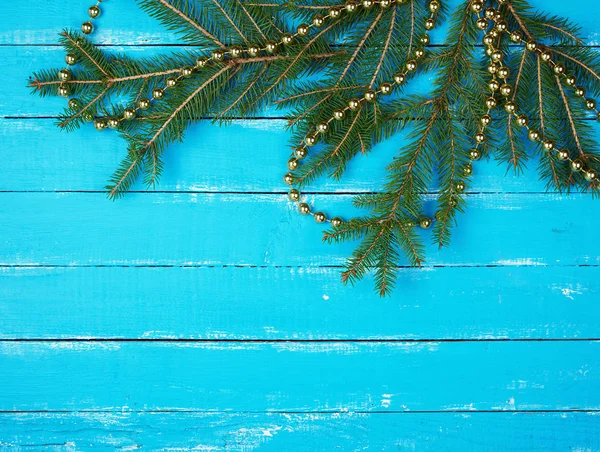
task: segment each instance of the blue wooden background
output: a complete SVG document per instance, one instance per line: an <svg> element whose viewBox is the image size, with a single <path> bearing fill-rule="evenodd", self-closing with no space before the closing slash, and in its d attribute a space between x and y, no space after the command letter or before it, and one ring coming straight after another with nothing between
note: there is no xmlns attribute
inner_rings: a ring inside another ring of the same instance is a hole
<svg viewBox="0 0 600 452"><path fill-rule="evenodd" d="M157 192L138 191L117 202L107 201L102 187L126 150L114 133L97 133L90 127L70 135L57 131L53 118L65 100L41 100L29 94L24 81L34 69L62 65L64 55L56 40L59 30L80 25L90 3L82 0L2 1L0 21L0 319L0 450L81 450L97 448L128 450L355 450L541 450L600 451L600 258L598 202L585 195L564 196L545 192L533 164L521 178L490 162L477 162L467 215L462 216L451 248L440 251L431 246L426 269L401 269L397 290L391 298L381 299L373 293L371 280L350 289L339 284L340 266L353 247L321 244L321 227L296 212L286 199L281 180L289 136L279 115L271 109L222 129L204 120L190 129L184 143L169 147L165 175ZM133 0L107 1L95 38L109 49L140 57L181 48L173 36L138 10ZM405 140L401 134L355 162L342 182L319 181L310 197L322 205L351 216L350 193L380 189L384 167ZM580 22L588 46L597 44L599 7L595 0L537 1L538 6ZM434 42L444 43L444 30L438 30Z"/></svg>

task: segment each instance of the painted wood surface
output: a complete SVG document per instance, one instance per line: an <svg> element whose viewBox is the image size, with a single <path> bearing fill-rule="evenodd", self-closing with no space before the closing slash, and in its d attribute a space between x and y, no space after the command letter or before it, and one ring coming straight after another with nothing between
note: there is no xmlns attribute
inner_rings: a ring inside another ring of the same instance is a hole
<svg viewBox="0 0 600 452"><path fill-rule="evenodd" d="M383 450L456 451L475 450L483 452L496 452L500 450L523 451L539 450L540 445L548 445L547 450L566 451L584 451L600 449L600 439L597 435L598 414L590 413L499 413L424 414L420 413L344 414L292 414L172 413L77 413L0 415L0 433L8 429L0 443L0 448L11 450L21 447L25 450L83 451L104 448L110 450L164 450L175 451L188 450L245 452L257 450L266 451L297 450Z"/></svg>
<svg viewBox="0 0 600 452"><path fill-rule="evenodd" d="M593 313L597 308L600 285L600 267L560 267L510 265L491 267L445 267L423 270L407 268L400 271L402 297L385 300L375 300L369 283L347 288L339 283L340 269L328 267L277 268L270 266L257 268L243 267L96 267L8 267L0 270L0 316L2 325L0 339L91 339L106 338L152 340L166 339L255 340L448 340L497 340L580 339L600 337L600 320Z"/></svg>
<svg viewBox="0 0 600 452"><path fill-rule="evenodd" d="M432 411L477 410L481 411L512 410L528 411L583 410L600 411L600 341L474 342L324 342L320 343L200 342L118 342L114 341L24 342L1 342L0 379L12 390L0 393L0 409L4 411L143 410L191 409L201 411L262 412L379 411Z"/></svg>
<svg viewBox="0 0 600 452"><path fill-rule="evenodd" d="M597 202L584 195L547 194L535 171L535 156L520 178L493 162L476 162L476 177L469 189L467 214L460 217L452 247L441 251L430 245L425 269L401 268L397 292L389 299L378 299L367 280L353 288L339 284L340 267L353 246L329 246L321 243L322 228L296 214L287 201L280 179L290 143L282 112L270 107L255 118L241 118L228 127L218 127L206 119L189 129L185 142L168 148L164 178L155 192L136 185L136 192L115 203L107 201L102 188L124 153L123 143L112 133L96 134L90 127L69 135L54 129L54 118L64 101L32 97L24 85L33 70L63 64L56 34L65 26L79 26L89 1L5 2L0 20L0 58L4 63L0 87L0 450L299 450L549 450L600 451L600 322L599 318L600 252ZM95 39L109 50L140 56L191 49L142 13L134 1L108 2ZM406 140L401 133L354 162L341 183L321 179L311 187L311 202L349 217L353 213L350 193L380 191L387 165ZM598 45L597 4L590 0L552 1L538 6L579 23L587 45ZM433 45L444 45L445 27L435 32ZM414 91L427 88L427 77L415 82Z"/></svg>

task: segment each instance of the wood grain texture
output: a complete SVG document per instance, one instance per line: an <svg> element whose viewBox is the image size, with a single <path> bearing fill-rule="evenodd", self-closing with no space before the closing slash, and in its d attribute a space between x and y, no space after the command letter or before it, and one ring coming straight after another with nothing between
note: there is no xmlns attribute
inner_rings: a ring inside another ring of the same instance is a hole
<svg viewBox="0 0 600 452"><path fill-rule="evenodd" d="M0 250L0 265L69 265L197 266L218 265L269 266L323 266L342 265L355 244L327 245L321 242L323 228L310 217L301 216L285 195L258 194L184 193L133 194L118 202L107 202L104 194L86 193L1 193L0 234L5 243ZM470 195L468 214L461 218L451 247L438 250L436 245L430 245L427 265L475 266L484 265L598 265L600 261L600 242L594 240L600 211L591 209L594 201L586 195L516 194ZM357 211L351 207L351 197L346 195L309 196L311 205L346 216L356 215Z"/></svg>
<svg viewBox="0 0 600 452"><path fill-rule="evenodd" d="M391 411L517 410L524 411L557 410L600 410L600 341L528 342L432 342L410 343L375 342L275 343L204 342L200 343L130 342L103 341L49 342L0 342L0 380L9 391L0 391L0 411L63 410L182 410L250 412Z"/></svg>
<svg viewBox="0 0 600 452"><path fill-rule="evenodd" d="M515 450L600 451L600 379L598 306L600 259L597 202L584 195L564 196L545 192L533 158L523 176L516 177L494 162L477 162L466 215L461 216L451 249L429 248L426 269L401 268L397 291L387 300L378 299L369 280L352 288L339 284L339 271L353 245L331 246L321 244L322 227L298 215L286 199L281 179L290 144L281 111L268 107L256 118L241 118L225 128L204 120L188 129L185 142L168 147L165 173L156 194L137 184L136 192L115 203L106 200L102 187L124 154L123 142L112 132L97 134L91 126L72 134L61 133L52 125L65 100L31 97L24 83L34 69L63 66L63 52L57 45L59 30L80 25L90 1L5 2L0 20L0 59L7 63L0 74L0 337L0 450L272 450ZM130 1L103 3L105 13L93 38L109 51L142 57L182 50L203 51L182 44ZM318 180L308 198L322 209L351 217L351 193L380 191L388 164L407 141L401 133L351 164L343 181ZM538 4L550 13L569 17L580 24L587 45L597 45L597 4L591 0L553 1ZM431 80L425 76L411 85L412 92L425 91ZM433 45L445 45L446 25L434 33ZM427 212L434 212L432 194Z"/></svg>
<svg viewBox="0 0 600 452"><path fill-rule="evenodd" d="M286 160L290 152L290 137L285 120L260 119L256 120L239 120L226 127L221 127L206 120L192 126L186 133L184 143L174 143L165 153L165 171L159 185L148 191L204 192L269 192L284 193L286 188L282 183ZM108 179L118 165L125 152L125 144L114 132L99 133L88 127L74 134L67 134L54 127L54 119L22 119L0 119L0 139L12 146L0 146L0 191L103 191ZM310 186L310 192L349 193L380 191L386 179L386 167L406 144L407 130L380 144L369 154L355 158L349 165L343 179L338 181L323 177ZM526 164L528 169L521 176L507 170L508 165L494 160L475 162L476 176L469 185L469 192L516 193L545 193L545 182L539 180L537 172L537 153L532 151L533 158ZM146 187L139 183L134 186L135 190L147 191ZM595 124L596 130L600 130L600 124ZM434 183L430 190L437 190ZM590 199L590 207L596 204Z"/></svg>
<svg viewBox="0 0 600 452"><path fill-rule="evenodd" d="M599 450L600 439L597 435L598 414L570 413L534 413L392 414L307 414L159 413L134 413L20 414L12 416L0 415L0 449L15 450L82 451L104 448L111 450L163 450L176 451L193 450L246 452L255 450L268 451L295 450L353 450L372 449L380 451L411 450L426 451L464 451L495 452L502 450L530 452L539 450L576 451Z"/></svg>
<svg viewBox="0 0 600 452"><path fill-rule="evenodd" d="M135 339L292 340L345 340L349 339L390 340L450 339L454 340L559 339L600 338L600 319L592 314L597 309L600 278L600 267L577 267L508 266L504 267L446 267L426 270L404 269L400 271L400 297L388 300L379 300L368 283L347 288L339 283L340 268L237 268L127 268L115 267L93 268L4 268L0 273L0 339L107 338Z"/></svg>

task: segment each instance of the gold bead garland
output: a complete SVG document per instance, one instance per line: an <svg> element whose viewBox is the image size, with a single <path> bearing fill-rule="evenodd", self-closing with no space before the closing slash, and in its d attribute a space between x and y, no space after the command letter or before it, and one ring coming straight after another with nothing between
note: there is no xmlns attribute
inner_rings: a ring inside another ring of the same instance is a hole
<svg viewBox="0 0 600 452"><path fill-rule="evenodd" d="M359 110L365 102L377 102L379 95L389 95L395 87L402 85L406 80L409 73L415 71L418 65L417 61L425 55L424 47L431 41L427 33L421 39L422 48L417 48L413 54L413 58L406 62L403 68L399 70L390 82L381 83L377 89L369 88L364 92L362 97L350 99L345 107L334 110L328 121L317 124L312 132L307 135L299 146L295 148L293 154L288 161L289 172L284 175L283 179L285 183L291 187L288 195L290 200L298 204L299 211L304 215L313 215L317 223L330 222L334 228L342 225L344 221L339 217L330 218L324 213L320 211L313 213L308 203L301 201L301 193L294 186L295 181L293 171L299 167L299 162L308 155L308 148L313 146L317 143L319 135L327 133L333 121L340 121L346 118L347 113ZM379 3L382 8L386 8L394 4L405 4L407 0L382 0L378 1L364 0L360 3L350 0L342 10L352 12L361 6L367 10L375 4ZM437 14L441 6L439 0L430 0L429 5L430 16L426 20L424 26L427 31L431 30L435 27ZM424 217L418 220L418 224L424 229L429 228L434 220ZM414 226L417 222L409 221L408 226Z"/></svg>
<svg viewBox="0 0 600 452"><path fill-rule="evenodd" d="M490 89L493 93L498 90L507 100L512 94L512 99L505 102L504 107L510 118L514 115L519 125L527 129L529 141L541 142L544 150L548 152L555 151L559 160L569 162L572 172L584 171L584 178L598 187L598 171L591 167L585 168L583 161L577 158L572 159L570 153L567 149L557 147L555 141L542 136L539 131L530 127L528 116L518 113L518 105L513 101L516 94L514 88L508 83L509 69L501 65L503 57L502 52L493 47L494 38L498 38L499 43L503 34L507 34L513 43L519 43L524 41L522 32L518 30L510 31L499 10L491 7L484 9L484 2L480 0L473 0L471 7L472 11L478 15L477 24L478 28L485 31L489 26L488 19L495 25L489 33L484 36L483 42L486 47L486 52L490 57L491 62L488 69L492 76L492 80L489 85ZM576 95L585 99L587 109L595 111L596 117L600 119L600 113L597 108L597 104L594 99L586 98L586 91L584 87L576 86L576 80L575 76L568 74L564 64L553 61L551 52L532 39L528 39L525 43L525 50L538 53L539 58L550 65L557 77L564 77L566 84L574 89ZM497 0L500 7L510 2L507 0ZM505 82L501 85L497 82L496 73Z"/></svg>
<svg viewBox="0 0 600 452"><path fill-rule="evenodd" d="M151 98L141 98L135 106L126 108L120 118L93 117L88 113L83 116L87 120L94 120L94 126L99 131L109 128L117 128L122 121L132 120L139 116L140 112L151 107L152 102L164 99L167 90L175 88L181 80L192 76L194 72L210 65L214 62L222 62L230 58L240 58L246 55L252 58L261 56L261 53L275 54L279 46L291 44L295 38L307 36L312 28L321 28L328 21L338 20L345 14L353 13L360 8L370 9L378 5L383 9L391 7L395 3L399 5L407 3L408 0L349 0L343 5L330 7L327 15L315 14L310 24L302 24L298 26L295 33L284 33L279 42L268 41L261 47L251 43L245 48L237 45L214 50L208 57L202 56L198 58L195 65L183 68L178 76L167 78L164 87L157 87L153 89ZM407 61L404 68L395 75L392 81L383 83L376 89L369 89L364 92L363 97L350 99L345 108L334 111L330 119L316 126L315 133L305 138L303 145L296 149L293 157L288 160L288 169L292 171L298 168L300 160L308 156L308 147L316 144L318 135L329 131L329 124L334 120L344 120L347 112L358 110L364 102L376 102L379 94L386 95L391 93L394 87L402 85L406 80L409 73L415 71L419 61L425 54L424 48L417 48L413 55L414 59ZM309 205L301 200L300 192L292 188L289 193L289 198L298 204L301 213L313 215L318 223L330 222L334 227L339 227L344 221L339 217L329 218L322 212L313 213ZM425 29L429 31L435 27L437 14L441 6L439 0L429 0L430 17L425 20ZM89 8L88 13L92 20L100 16L99 3L104 0L97 0L97 4ZM66 82L72 80L72 73L66 69L59 72L59 78ZM429 228L434 220L424 217L418 220L418 224L425 229ZM82 32L89 35L94 30L92 22L85 22L82 26ZM62 83L59 87L59 94L65 97L69 96L68 86ZM76 110L80 107L78 99L69 99L69 108ZM294 182L293 174L289 173L284 176L285 183L292 186ZM68 53L66 60L69 65L76 64L76 56ZM429 44L429 35L425 34L420 41L423 46ZM417 223L408 221L407 225L413 226Z"/></svg>

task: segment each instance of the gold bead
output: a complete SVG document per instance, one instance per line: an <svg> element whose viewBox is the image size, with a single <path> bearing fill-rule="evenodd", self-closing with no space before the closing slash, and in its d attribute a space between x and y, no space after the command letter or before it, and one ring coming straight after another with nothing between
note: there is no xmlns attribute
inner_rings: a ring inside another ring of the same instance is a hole
<svg viewBox="0 0 600 452"><path fill-rule="evenodd" d="M406 76L402 73L398 73L394 75L394 80L396 84L400 85L404 83L406 79Z"/></svg>
<svg viewBox="0 0 600 452"><path fill-rule="evenodd" d="M324 17L322 15L318 14L316 15L315 15L312 22L315 27L320 27L324 25L325 21Z"/></svg>
<svg viewBox="0 0 600 452"><path fill-rule="evenodd" d="M326 215L322 212L317 212L314 214L314 218L317 223L322 223L326 221Z"/></svg>
<svg viewBox="0 0 600 452"><path fill-rule="evenodd" d="M541 57L542 61L547 62L551 60L552 58L552 53L548 51L543 51L541 55Z"/></svg>
<svg viewBox="0 0 600 452"><path fill-rule="evenodd" d="M473 1L471 4L471 8L472 12L477 13L481 12L482 11L484 6L483 2L479 1Z"/></svg>
<svg viewBox="0 0 600 452"><path fill-rule="evenodd" d="M169 88L174 88L177 84L178 82L176 78L172 77L171 77L166 80L166 87Z"/></svg>
<svg viewBox="0 0 600 452"><path fill-rule="evenodd" d="M491 20L496 16L496 9L492 7L489 7L485 9L484 13L484 17Z"/></svg>
<svg viewBox="0 0 600 452"><path fill-rule="evenodd" d="M383 9L385 9L391 6L391 0L380 0L379 3L380 7Z"/></svg>
<svg viewBox="0 0 600 452"><path fill-rule="evenodd" d="M488 28L488 21L484 18L480 18L476 21L476 25L480 30L484 30Z"/></svg>
<svg viewBox="0 0 600 452"><path fill-rule="evenodd" d="M369 9L374 5L374 1L372 0L362 0L362 4L363 8L368 9Z"/></svg>
<svg viewBox="0 0 600 452"><path fill-rule="evenodd" d="M508 26L507 22L503 20L499 20L501 21L496 22L496 29L503 32L507 30Z"/></svg>
<svg viewBox="0 0 600 452"><path fill-rule="evenodd" d="M341 109L337 109L333 111L333 116L335 120L343 120L345 116L345 111Z"/></svg>
<svg viewBox="0 0 600 452"><path fill-rule="evenodd" d="M357 5L356 1L352 0L350 0L346 3L345 8L347 12L352 12L356 11L358 5Z"/></svg>
<svg viewBox="0 0 600 452"><path fill-rule="evenodd" d="M539 140L541 135L540 135L539 131L535 130L536 129L531 129L530 131L529 129L528 136L529 140L533 141L537 141Z"/></svg>
<svg viewBox="0 0 600 452"><path fill-rule="evenodd" d="M575 86L577 82L577 80L575 76L573 75L567 75L565 80L566 80L567 85L571 86Z"/></svg>
<svg viewBox="0 0 600 452"><path fill-rule="evenodd" d="M427 229L431 227L432 221L430 218L422 218L419 220L419 224L422 229Z"/></svg>
<svg viewBox="0 0 600 452"><path fill-rule="evenodd" d="M185 77L189 77L193 75L193 68L191 67L184 67L181 71L182 76Z"/></svg>
<svg viewBox="0 0 600 452"><path fill-rule="evenodd" d="M70 93L70 91L67 84L60 84L57 90L59 96L64 97L68 97Z"/></svg>
<svg viewBox="0 0 600 452"><path fill-rule="evenodd" d="M488 73L489 73L493 75L494 74L497 72L498 66L494 65L496 64L491 64L487 67Z"/></svg>
<svg viewBox="0 0 600 452"><path fill-rule="evenodd" d="M575 89L575 94L581 97L585 97L586 93L586 89L585 88L581 86L577 86Z"/></svg>
<svg viewBox="0 0 600 452"><path fill-rule="evenodd" d="M498 68L497 73L500 78L504 79L508 78L510 74L510 70L509 68L505 66L502 66Z"/></svg>
<svg viewBox="0 0 600 452"><path fill-rule="evenodd" d="M528 41L526 45L526 49L532 52L536 50L538 46L536 42L534 41Z"/></svg>
<svg viewBox="0 0 600 452"><path fill-rule="evenodd" d="M432 0L429 4L429 10L434 13L438 11L440 7L440 5L439 1L435 0Z"/></svg>
<svg viewBox="0 0 600 452"><path fill-rule="evenodd" d="M309 26L305 24L300 24L302 25L298 25L298 27L296 30L300 36L306 36L309 32L310 34L310 28Z"/></svg>
<svg viewBox="0 0 600 452"><path fill-rule="evenodd" d="M517 117L517 122L520 126L524 127L528 125L528 120L527 116L522 114Z"/></svg>
<svg viewBox="0 0 600 452"><path fill-rule="evenodd" d="M553 69L555 73L555 74L562 75L566 70L566 68L564 64L559 62L555 64Z"/></svg>
<svg viewBox="0 0 600 452"><path fill-rule="evenodd" d="M106 129L107 125L106 121L105 121L102 119L98 119L94 121L94 126L96 130L101 131Z"/></svg>
<svg viewBox="0 0 600 452"><path fill-rule="evenodd" d="M225 58L225 51L221 49L217 49L212 52L212 59L216 61L223 61Z"/></svg>
<svg viewBox="0 0 600 452"><path fill-rule="evenodd" d="M260 48L256 45L252 44L248 46L247 51L248 53L251 57L255 57L259 55L260 53Z"/></svg>
<svg viewBox="0 0 600 452"><path fill-rule="evenodd" d="M422 49L416 49L414 52L414 56L416 59L420 59L424 57L425 53L426 52Z"/></svg>
<svg viewBox="0 0 600 452"><path fill-rule="evenodd" d="M151 104L151 102L149 99L145 98L141 99L140 98L138 105L141 110L145 110L149 108Z"/></svg>
<svg viewBox="0 0 600 452"><path fill-rule="evenodd" d="M343 224L343 220L339 217L333 217L335 218L331 219L331 223L334 228L338 228Z"/></svg>
<svg viewBox="0 0 600 452"><path fill-rule="evenodd" d="M487 109L491 109L497 106L497 102L495 98L494 97L490 97L486 99L486 106L489 108Z"/></svg>
<svg viewBox="0 0 600 452"><path fill-rule="evenodd" d="M294 177L292 173L286 173L283 178L284 182L288 185L292 185L294 182Z"/></svg>
<svg viewBox="0 0 600 452"><path fill-rule="evenodd" d="M109 118L107 122L108 127L112 129L114 129L118 127L119 125L119 120L115 118Z"/></svg>
<svg viewBox="0 0 600 452"><path fill-rule="evenodd" d="M308 135L305 139L305 144L308 146L313 146L315 145L317 140L315 136L311 135Z"/></svg>
<svg viewBox="0 0 600 452"><path fill-rule="evenodd" d="M229 52L232 58L240 58L243 54L243 49L239 46L233 46L229 48Z"/></svg>
<svg viewBox="0 0 600 452"><path fill-rule="evenodd" d="M65 60L68 65L75 65L77 62L77 56L73 53L69 53L65 56Z"/></svg>
<svg viewBox="0 0 600 452"><path fill-rule="evenodd" d="M469 176L472 174L473 170L473 168L471 164L466 164L463 168L462 172L464 176Z"/></svg>
<svg viewBox="0 0 600 452"><path fill-rule="evenodd" d="M466 190L466 184L462 181L458 181L455 185L456 190L460 193Z"/></svg>
<svg viewBox="0 0 600 452"><path fill-rule="evenodd" d="M379 89L380 89L380 92L384 95L390 94L392 90L392 85L389 83L382 83Z"/></svg>
<svg viewBox="0 0 600 452"><path fill-rule="evenodd" d="M310 207L309 205L305 203L301 203L299 206L299 210L301 214L306 215L310 213Z"/></svg>
<svg viewBox="0 0 600 452"><path fill-rule="evenodd" d="M414 71L417 67L417 63L415 60L411 60L406 63L406 69L409 71Z"/></svg>
<svg viewBox="0 0 600 452"><path fill-rule="evenodd" d="M469 153L469 156L471 160L479 160L481 157L481 152L476 148L472 148Z"/></svg>
<svg viewBox="0 0 600 452"><path fill-rule="evenodd" d="M64 82L68 81L72 79L72 74L70 70L68 69L63 69L58 72L58 76L59 80Z"/></svg>
<svg viewBox="0 0 600 452"><path fill-rule="evenodd" d="M559 160L563 161L568 160L570 156L570 152L566 149L562 149L558 151L557 152L557 156Z"/></svg>
<svg viewBox="0 0 600 452"><path fill-rule="evenodd" d="M161 88L154 88L152 92L152 97L156 100L160 100L164 98L165 94L165 90Z"/></svg>
<svg viewBox="0 0 600 452"><path fill-rule="evenodd" d="M273 54L271 53L275 53L277 49L277 43L276 43L273 41L267 41L266 45L265 46L267 52Z"/></svg>
<svg viewBox="0 0 600 452"><path fill-rule="evenodd" d="M586 99L586 108L590 110L595 110L596 106L596 101L593 99L590 98Z"/></svg>
<svg viewBox="0 0 600 452"><path fill-rule="evenodd" d="M555 142L552 140L544 140L543 142L543 146L546 151L551 151L555 149Z"/></svg>
<svg viewBox="0 0 600 452"><path fill-rule="evenodd" d="M136 115L136 111L132 108L126 108L123 113L123 117L128 120L134 119Z"/></svg>
<svg viewBox="0 0 600 452"><path fill-rule="evenodd" d="M70 109L74 110L78 110L80 108L80 104L78 100L74 98L68 101L68 105Z"/></svg>
<svg viewBox="0 0 600 452"><path fill-rule="evenodd" d="M516 43L521 42L523 38L523 35L521 31L520 30L516 30L512 32L511 31L510 40Z"/></svg>
<svg viewBox="0 0 600 452"><path fill-rule="evenodd" d="M288 45L292 43L294 38L293 37L291 34L287 33L285 33L282 37L282 42L284 45Z"/></svg>
<svg viewBox="0 0 600 452"><path fill-rule="evenodd" d="M509 84L503 84L500 88L500 93L505 97L509 97L513 92L513 87Z"/></svg>
<svg viewBox="0 0 600 452"><path fill-rule="evenodd" d="M482 125L486 127L490 125L492 121L492 117L488 114L484 114L481 118L480 121Z"/></svg>
<svg viewBox="0 0 600 452"><path fill-rule="evenodd" d="M485 134L482 132L477 132L474 137L476 142L479 143L483 143L485 140Z"/></svg>
<svg viewBox="0 0 600 452"><path fill-rule="evenodd" d="M501 51L498 50L494 50L490 56L493 62L498 62L502 61L503 55Z"/></svg>
<svg viewBox="0 0 600 452"><path fill-rule="evenodd" d="M571 167L572 171L577 172L581 171L583 168L583 164L581 160L577 159L571 162Z"/></svg>
<svg viewBox="0 0 600 452"><path fill-rule="evenodd" d="M515 102L510 101L505 103L505 111L510 114L512 114L517 110L517 106Z"/></svg>
<svg viewBox="0 0 600 452"><path fill-rule="evenodd" d="M326 122L322 122L318 124L317 127L318 132L323 133L327 132L329 129L329 124Z"/></svg>
<svg viewBox="0 0 600 452"><path fill-rule="evenodd" d="M98 6L94 5L94 6L89 7L88 12L89 16L93 19L94 19L100 16L101 12L100 8Z"/></svg>
<svg viewBox="0 0 600 452"><path fill-rule="evenodd" d="M353 98L348 101L348 107L352 110L356 110L360 107L361 103L359 99Z"/></svg>
<svg viewBox="0 0 600 452"><path fill-rule="evenodd" d="M497 91L500 87L500 83L496 79L492 79L488 84L489 89L493 92Z"/></svg>
<svg viewBox="0 0 600 452"><path fill-rule="evenodd" d="M298 160L295 158L290 158L287 165L289 170L293 171L293 170L297 169L297 168L299 164Z"/></svg>
<svg viewBox="0 0 600 452"><path fill-rule="evenodd" d="M483 44L488 47L493 46L494 42L494 37L486 33L482 39Z"/></svg>
<svg viewBox="0 0 600 452"><path fill-rule="evenodd" d="M374 102L377 96L376 92L374 90L370 89L369 89L365 91L364 96L365 100L369 102Z"/></svg>
<svg viewBox="0 0 600 452"><path fill-rule="evenodd" d="M584 176L587 181L595 181L598 177L598 172L594 169L589 169L584 172Z"/></svg>
<svg viewBox="0 0 600 452"><path fill-rule="evenodd" d="M306 148L304 147L299 147L295 149L295 154L298 159L303 159L307 156L308 152Z"/></svg>
<svg viewBox="0 0 600 452"><path fill-rule="evenodd" d="M295 189L291 189L288 194L289 199L296 202L297 201L300 199L300 193L299 191Z"/></svg>
<svg viewBox="0 0 600 452"><path fill-rule="evenodd" d="M92 33L94 29L92 23L88 21L89 22L84 22L81 27L82 32L87 35Z"/></svg>
<svg viewBox="0 0 600 452"><path fill-rule="evenodd" d="M429 45L430 41L430 38L428 34L424 34L420 39L421 44L425 45L423 46Z"/></svg>
<svg viewBox="0 0 600 452"><path fill-rule="evenodd" d="M433 18L429 18L425 21L424 26L426 30L432 30L435 26L435 21Z"/></svg>

